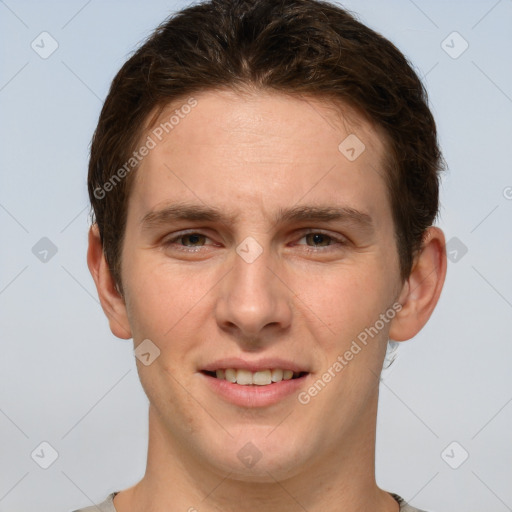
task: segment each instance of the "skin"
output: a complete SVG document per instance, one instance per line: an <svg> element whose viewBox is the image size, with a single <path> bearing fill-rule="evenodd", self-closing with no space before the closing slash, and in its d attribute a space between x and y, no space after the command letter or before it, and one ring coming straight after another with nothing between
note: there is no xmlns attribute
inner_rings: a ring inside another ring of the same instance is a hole
<svg viewBox="0 0 512 512"><path fill-rule="evenodd" d="M149 400L149 444L146 474L140 482L114 497L117 512L174 510L235 511L242 495L246 512L265 510L323 512L344 510L397 512L399 504L375 482L375 439L379 376L388 338L400 341L410 339L425 325L439 299L446 272L445 240L441 229L431 226L408 279L401 282L392 216L381 165L386 151L381 131L345 105L342 111L312 98L302 99L266 92L208 91L194 95L199 104L146 156L137 172L128 206L127 226L122 252L123 297L117 291L105 261L96 225L89 232L88 264L113 333L122 339L133 337L135 346L149 338L161 353L148 367L137 360L138 373ZM352 341L398 301L403 309L306 405L300 404L295 393L268 407L239 407L222 399L206 385L200 368L221 357L236 356L251 360L278 356L299 363L310 371L302 386L305 391L350 347ZM237 217L230 222L178 221L143 229L141 221L148 212L183 201L201 206L212 206ZM278 209L296 206L348 206L372 217L372 232L351 221L275 221ZM352 163L337 148L351 132L366 144L364 152ZM260 257L248 264L235 250L250 235L263 248ZM261 459L250 468L242 464L236 453L250 441L261 452ZM166 244L186 229L204 236L179 238ZM308 229L328 236L306 236Z"/></svg>

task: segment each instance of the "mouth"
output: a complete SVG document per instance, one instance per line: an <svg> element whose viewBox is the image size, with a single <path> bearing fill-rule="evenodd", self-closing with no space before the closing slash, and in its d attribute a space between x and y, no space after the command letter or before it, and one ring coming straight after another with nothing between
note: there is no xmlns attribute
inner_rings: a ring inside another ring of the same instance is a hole
<svg viewBox="0 0 512 512"><path fill-rule="evenodd" d="M215 370L202 370L201 373L219 380L225 381L243 386L272 386L283 381L295 380L300 379L308 375L305 371L296 372L290 369L274 368L264 369L253 372L245 369L227 368L220 368Z"/></svg>
<svg viewBox="0 0 512 512"><path fill-rule="evenodd" d="M257 360L250 360L239 357L225 357L199 366L198 372L207 388L211 392L222 400L239 407L248 408L263 408L281 404L294 404L290 399L307 386L312 374L312 368L306 363L302 363L279 357L263 357Z"/></svg>

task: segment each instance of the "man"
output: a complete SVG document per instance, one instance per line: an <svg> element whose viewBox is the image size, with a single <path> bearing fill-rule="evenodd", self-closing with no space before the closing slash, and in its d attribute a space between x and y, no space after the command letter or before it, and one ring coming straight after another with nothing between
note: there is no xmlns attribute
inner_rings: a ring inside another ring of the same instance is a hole
<svg viewBox="0 0 512 512"><path fill-rule="evenodd" d="M389 340L404 341L416 335L427 322L439 298L447 269L443 231L432 225L437 214L440 158L435 125L420 81L401 53L389 42L334 5L310 0L212 0L183 10L164 23L118 72L105 102L91 148L89 190L95 218L89 234L88 264L113 333L123 339L133 338L139 376L149 400L149 442L146 474L134 487L111 494L98 508L108 512L163 511L293 511L418 511L397 495L380 489L375 482L375 436L380 374Z"/></svg>

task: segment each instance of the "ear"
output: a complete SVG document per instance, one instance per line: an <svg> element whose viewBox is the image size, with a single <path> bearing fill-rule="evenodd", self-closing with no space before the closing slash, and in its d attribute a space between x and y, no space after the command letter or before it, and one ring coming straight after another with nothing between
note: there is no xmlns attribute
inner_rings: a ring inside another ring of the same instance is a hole
<svg viewBox="0 0 512 512"><path fill-rule="evenodd" d="M403 307L393 319L390 326L389 339L396 341L405 341L415 336L424 326L430 317L439 299L446 275L447 263L444 234L441 229L432 226L427 229L422 247L415 259L411 273L402 288L398 301Z"/></svg>
<svg viewBox="0 0 512 512"><path fill-rule="evenodd" d="M88 242L87 263L90 271L95 283L102 308L109 321L110 328L113 334L119 338L124 339L128 339L132 337L124 299L117 289L104 255L101 241L97 224L96 223L91 226L89 231Z"/></svg>

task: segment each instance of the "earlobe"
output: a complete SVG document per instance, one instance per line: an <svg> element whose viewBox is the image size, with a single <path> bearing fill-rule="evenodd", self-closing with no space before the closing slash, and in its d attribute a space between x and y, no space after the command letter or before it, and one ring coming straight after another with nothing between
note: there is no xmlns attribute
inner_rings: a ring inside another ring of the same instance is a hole
<svg viewBox="0 0 512 512"><path fill-rule="evenodd" d="M441 229L432 226L427 229L421 251L415 259L411 273L401 291L399 301L402 305L401 311L396 315L391 324L389 334L389 338L396 341L404 341L413 337L424 327L431 315L440 297L446 274L447 264L444 235Z"/></svg>
<svg viewBox="0 0 512 512"><path fill-rule="evenodd" d="M105 258L97 224L93 224L89 231L88 242L87 263L96 286L100 302L103 310L108 319L111 331L116 336L122 339L128 339L132 337L126 309L125 301L117 288Z"/></svg>

